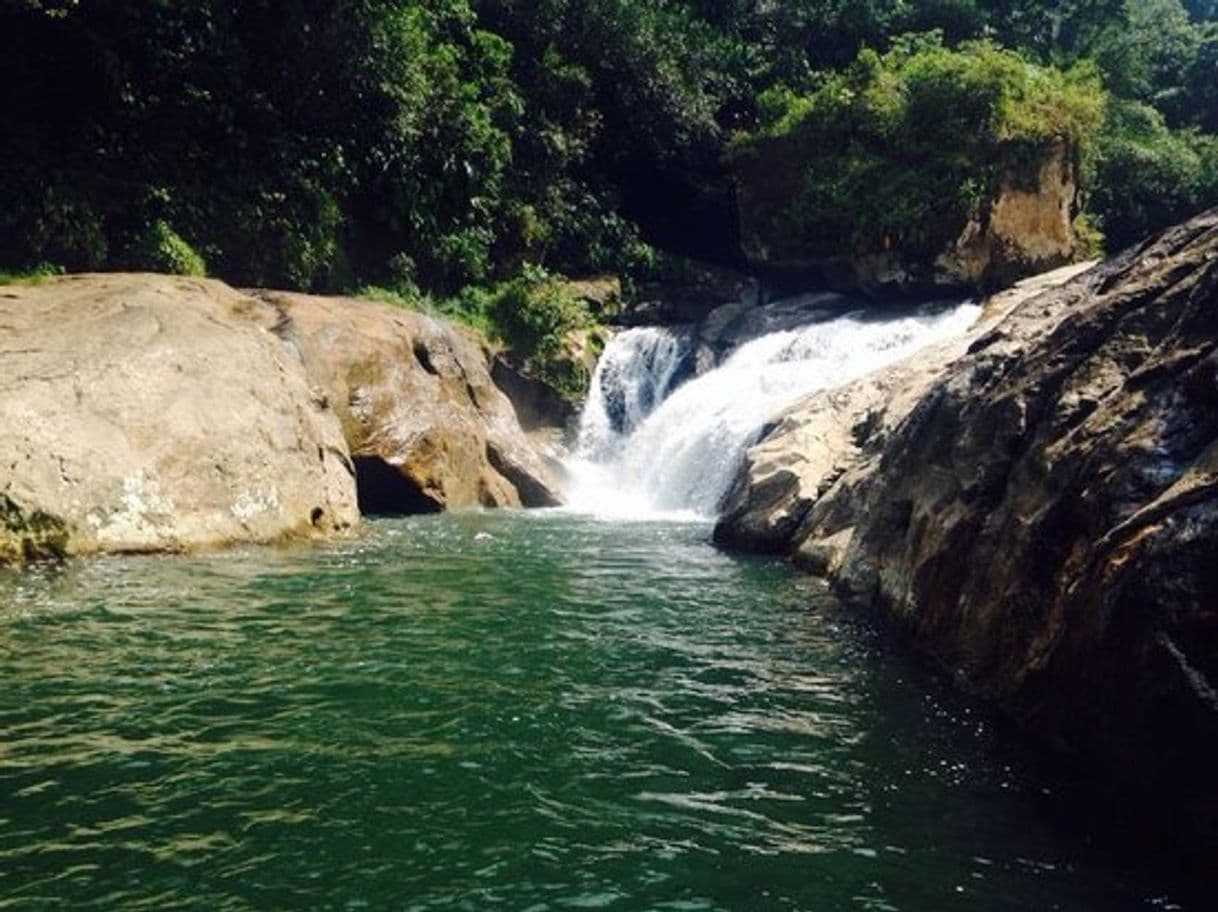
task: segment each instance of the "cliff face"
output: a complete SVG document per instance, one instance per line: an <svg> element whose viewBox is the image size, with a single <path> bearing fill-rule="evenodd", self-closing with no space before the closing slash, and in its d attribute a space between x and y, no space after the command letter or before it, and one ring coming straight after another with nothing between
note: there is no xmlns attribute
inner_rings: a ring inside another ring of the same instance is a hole
<svg viewBox="0 0 1218 912"><path fill-rule="evenodd" d="M934 262L933 280L987 291L1008 286L1023 278L1058 268L1074 261L1080 251L1074 228L1078 194L1077 177L1071 153L1066 144L1057 144L1046 153L1030 181L1022 176L1019 168L1007 167L987 209L967 221L962 232Z"/></svg>
<svg viewBox="0 0 1218 912"><path fill-rule="evenodd" d="M1074 228L1078 202L1077 171L1072 150L1062 142L1047 149L1035 164L1012 161L1002 168L987 197L974 212L961 211L955 201L945 199L940 211L919 228L928 236L913 245L894 238L872 248L852 248L849 238L813 236L803 229L793 207L802 194L804 139L799 133L757 141L749 154L735 158L743 250L750 264L759 271L780 276L822 277L839 290L883 294L933 295L957 289L988 291L1004 288L1021 279L1075 262L1082 252Z"/></svg>
<svg viewBox="0 0 1218 912"><path fill-rule="evenodd" d="M996 701L1028 731L1077 755L1130 798L1143 798L1173 835L1218 847L1218 795L1210 781L1218 755L1218 443L1218 213L1217 209L1018 307L904 405L896 401L905 384L874 407L873 435L862 421L857 451L818 480L803 476L795 498L764 467L809 449L798 428L818 403L804 403L757 450L717 536L725 542L791 552L847 589L880 605L968 689Z"/></svg>

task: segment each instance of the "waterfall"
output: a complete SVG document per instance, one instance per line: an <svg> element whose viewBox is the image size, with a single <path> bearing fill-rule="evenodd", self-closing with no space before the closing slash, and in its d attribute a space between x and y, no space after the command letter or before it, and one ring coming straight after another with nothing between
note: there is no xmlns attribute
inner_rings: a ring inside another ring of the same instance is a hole
<svg viewBox="0 0 1218 912"><path fill-rule="evenodd" d="M746 449L757 441L766 422L790 403L811 392L843 385L903 358L933 342L964 332L979 316L981 308L971 303L927 309L892 317L878 317L857 312L766 333L738 344L711 370L687 380L697 341L691 331L652 327L624 332L611 341L598 366L581 421L579 441L569 467L572 479L571 509L608 515L641 517L675 515L713 518L743 460Z"/></svg>
<svg viewBox="0 0 1218 912"><path fill-rule="evenodd" d="M613 339L598 362L581 419L576 451L580 458L592 461L609 461L621 448L623 443L669 393L692 349L691 333L659 327L646 327L625 331Z"/></svg>

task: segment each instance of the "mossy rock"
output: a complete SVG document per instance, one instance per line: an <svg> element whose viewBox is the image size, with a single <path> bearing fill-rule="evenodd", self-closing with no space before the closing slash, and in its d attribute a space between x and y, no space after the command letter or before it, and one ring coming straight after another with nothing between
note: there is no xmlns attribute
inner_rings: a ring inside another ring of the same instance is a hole
<svg viewBox="0 0 1218 912"><path fill-rule="evenodd" d="M1080 212L1079 174L1102 123L1106 95L1095 69L1081 64L1067 71L1038 64L985 40L949 48L931 36L910 36L882 55L865 49L848 69L832 74L809 96L771 94L766 109L773 121L753 135L735 140L729 157L737 178L743 251L754 267L772 277L804 281L823 279L843 290L938 295L949 289L987 290L1070 261L1077 254L1071 223Z"/></svg>
<svg viewBox="0 0 1218 912"><path fill-rule="evenodd" d="M26 513L16 503L6 496L0 495L0 565L19 566L30 563L61 560L66 557L69 537L68 529L61 519L39 510Z"/></svg>

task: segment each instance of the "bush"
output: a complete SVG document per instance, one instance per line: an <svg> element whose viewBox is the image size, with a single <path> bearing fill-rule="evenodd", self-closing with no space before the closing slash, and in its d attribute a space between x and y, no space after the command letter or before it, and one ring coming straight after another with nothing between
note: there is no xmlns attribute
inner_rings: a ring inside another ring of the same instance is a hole
<svg viewBox="0 0 1218 912"><path fill-rule="evenodd" d="M0 270L0 285L14 284L36 285L48 278L64 274L65 270L61 267L47 263L40 263L32 268L13 271Z"/></svg>
<svg viewBox="0 0 1218 912"><path fill-rule="evenodd" d="M529 372L568 398L577 398L585 393L590 379L587 368L576 353L571 350L573 334L593 327L593 320L585 303L576 297L563 280L527 263L519 276L500 285L487 295L482 306L490 318L493 333L507 345L513 354Z"/></svg>
<svg viewBox="0 0 1218 912"><path fill-rule="evenodd" d="M164 220L156 220L138 240L131 254L135 267L152 271L178 275L201 276L206 274L206 265L202 257Z"/></svg>
<svg viewBox="0 0 1218 912"><path fill-rule="evenodd" d="M486 311L490 292L480 289L467 289L462 295L450 298L438 298L422 293L413 284L386 286L367 285L359 287L355 292L356 296L391 306L462 324L486 342L496 335Z"/></svg>
<svg viewBox="0 0 1218 912"><path fill-rule="evenodd" d="M298 193L300 200L296 217L284 219L281 229L283 276L288 286L313 291L342 286L349 278L345 252L340 237L344 216L334 196L307 180Z"/></svg>
<svg viewBox="0 0 1218 912"><path fill-rule="evenodd" d="M472 329L486 341L506 347L517 363L536 378L571 400L577 399L586 392L590 378L589 368L579 350L578 333L594 328L594 321L586 304L577 297L563 278L526 263L517 276L494 287L469 286L458 295L448 298L435 298L422 294L410 283L399 286L363 286L356 292L358 296L396 307L458 322ZM590 333L588 344L596 346L600 341Z"/></svg>
<svg viewBox="0 0 1218 912"><path fill-rule="evenodd" d="M31 260L61 264L70 271L86 271L101 268L107 261L109 249L102 219L97 213L92 204L83 194L65 188L52 186L47 188L36 211L24 244Z"/></svg>
<svg viewBox="0 0 1218 912"><path fill-rule="evenodd" d="M1099 141L1092 203L1113 251L1133 244L1162 227L1177 222L1218 201L1218 138L1190 130L1169 130L1160 112L1140 102L1121 102L1113 106Z"/></svg>

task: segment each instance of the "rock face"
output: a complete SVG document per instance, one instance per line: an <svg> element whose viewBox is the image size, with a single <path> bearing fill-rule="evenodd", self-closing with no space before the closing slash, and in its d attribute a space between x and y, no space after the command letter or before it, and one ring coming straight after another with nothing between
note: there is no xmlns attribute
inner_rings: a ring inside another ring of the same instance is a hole
<svg viewBox="0 0 1218 912"><path fill-rule="evenodd" d="M1048 289L1058 287L1093 266L1094 262L1069 266L1025 280L1005 292L988 299L981 319L963 336L926 347L907 359L846 385L813 393L775 417L762 440L748 452L745 469L730 493L714 533L717 543L741 550L774 553L789 551L809 510L840 480L867 482L885 443L936 381L944 377L952 363L967 352L969 346L1009 314L1019 304ZM729 338L741 330L751 338L764 328L785 329L785 318L805 322L818 313L817 308L838 305L835 295L809 296L805 307L799 298L766 320L764 326L728 330ZM815 543L816 554L829 554L824 543Z"/></svg>
<svg viewBox="0 0 1218 912"><path fill-rule="evenodd" d="M1061 143L1049 149L1029 173L1023 163L1003 169L985 204L973 216L953 214L951 204L945 200L942 217L922 227L932 240L930 255L905 249L900 244L861 250L843 249L841 238L807 237L790 211L792 201L799 198L804 177L804 148L798 135L757 140L751 153L735 158L743 251L751 266L774 281L792 281L805 287L809 281L823 280L836 290L890 297L894 295L934 296L958 289L991 292L1020 280L1079 260L1080 246L1073 226L1078 210L1078 183L1073 153Z"/></svg>
<svg viewBox="0 0 1218 912"><path fill-rule="evenodd" d="M548 470L524 436L510 402L493 383L481 347L453 326L427 316L360 299L319 297L279 292L256 292L280 314L276 332L300 352L306 371L336 411L359 477L360 505L365 512L417 513L472 506L551 506L560 500Z"/></svg>
<svg viewBox="0 0 1218 912"><path fill-rule="evenodd" d="M1073 227L1077 208L1078 184L1072 157L1064 145L1058 144L1042 161L1034 181L1024 183L1014 169L1007 169L988 211L982 217L970 219L961 234L935 262L935 280L985 290L1007 287L1022 278L1069 264L1077 258L1079 246Z"/></svg>
<svg viewBox="0 0 1218 912"><path fill-rule="evenodd" d="M1217 209L1018 307L921 391L911 412L870 439L845 463L822 457L791 415L753 457L754 474L783 455L791 464L804 457L799 498L791 498L773 470L742 484L719 538L794 553L844 588L879 604L968 689L995 701L1031 733L1068 751L1116 789L1119 799L1147 809L1172 838L1201 853L1218 848L1218 793L1211 781L1218 758L1218 384L1218 214ZM783 506L763 516L766 497ZM814 488L812 474L832 465Z"/></svg>
<svg viewBox="0 0 1218 912"><path fill-rule="evenodd" d="M215 281L157 276L70 276L33 286L0 286L0 563L101 551L169 551L341 530L358 521L354 478L337 418L311 386L297 357L268 330L275 312Z"/></svg>
<svg viewBox="0 0 1218 912"><path fill-rule="evenodd" d="M343 531L365 512L415 513L470 506L550 505L558 501L548 470L525 438L509 402L490 380L485 356L476 343L446 323L367 301L274 293L242 294L219 282L157 275L76 275L31 286L0 286L0 495L0 564L95 552L173 551Z"/></svg>
<svg viewBox="0 0 1218 912"><path fill-rule="evenodd" d="M576 299L584 303L597 323L607 323L620 314L622 303L622 287L620 278L615 275L600 275L566 280L566 286Z"/></svg>
<svg viewBox="0 0 1218 912"><path fill-rule="evenodd" d="M522 429L527 433L556 430L560 433L578 420L578 410L573 403L547 384L533 377L500 354L491 361L491 375L497 387L507 395L515 410Z"/></svg>

